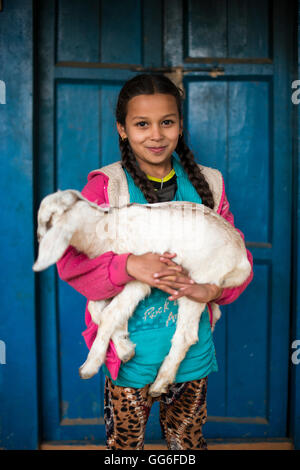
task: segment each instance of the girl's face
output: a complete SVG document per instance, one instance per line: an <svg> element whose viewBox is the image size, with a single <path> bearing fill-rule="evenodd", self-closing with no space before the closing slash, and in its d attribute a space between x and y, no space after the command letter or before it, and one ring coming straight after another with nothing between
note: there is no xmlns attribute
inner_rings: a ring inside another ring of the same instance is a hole
<svg viewBox="0 0 300 470"><path fill-rule="evenodd" d="M123 138L127 137L140 167L145 173L150 174L159 172L159 169L168 169L171 161L171 156L177 145L179 136L182 131L182 120L180 120L175 98L171 95L158 93L151 95L139 95L129 100L127 107L127 113L124 127L117 121L117 126L119 134Z"/></svg>

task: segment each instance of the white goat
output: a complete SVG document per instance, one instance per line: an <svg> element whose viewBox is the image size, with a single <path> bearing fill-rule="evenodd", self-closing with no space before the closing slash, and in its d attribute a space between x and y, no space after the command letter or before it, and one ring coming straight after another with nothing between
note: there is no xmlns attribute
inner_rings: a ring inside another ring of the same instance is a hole
<svg viewBox="0 0 300 470"><path fill-rule="evenodd" d="M130 252L136 255L152 252L162 254L167 251L176 253L174 260L185 268L196 283L210 283L222 287L233 287L242 284L250 274L251 268L247 256L244 242L237 231L226 220L204 205L187 202L170 202L154 204L131 204L117 208L102 208L84 198L79 191L72 190L56 192L44 198L40 206L38 217L39 256L33 267L35 271L43 270L60 259L67 247L71 245L91 259L108 251L112 251L119 254ZM89 378L96 374L104 362L110 339L114 342L118 356L124 362L128 361L134 354L135 345L128 339L127 323L139 302L152 292L150 286L137 280L126 284L122 292L111 299L99 301L89 301L88 308L94 322L99 325L97 335L86 360L80 369L80 378ZM167 391L167 386L174 382L177 371L189 348L198 341L199 320L206 304L193 301L184 296L178 300L178 312L176 330L173 336L171 349L160 367L156 380L149 389L149 395L156 396ZM220 315L219 307L214 304L214 324Z"/></svg>

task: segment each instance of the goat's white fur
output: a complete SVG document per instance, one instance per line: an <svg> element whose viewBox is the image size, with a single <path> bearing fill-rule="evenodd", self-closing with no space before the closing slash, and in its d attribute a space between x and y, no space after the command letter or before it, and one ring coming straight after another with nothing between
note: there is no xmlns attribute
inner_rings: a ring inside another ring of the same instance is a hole
<svg viewBox="0 0 300 470"><path fill-rule="evenodd" d="M102 208L84 198L80 192L73 190L57 191L42 200L38 214L39 256L33 268L36 272L45 269L60 259L69 244L92 259L108 251L112 251L119 254L131 252L136 255L153 252L162 254L166 251L177 253L175 261L187 269L191 278L197 283L208 283L223 287L233 287L242 284L250 274L251 266L248 260L245 245L239 233L226 220L204 205L187 202L172 202L153 204L131 204L117 208ZM104 361L110 338L114 343L119 357L124 363L133 357L135 346L128 337L127 323L139 302L152 292L150 286L137 280L126 284L122 292L111 299L89 302L88 307L94 322L99 325L97 335L86 360L80 369L80 377L89 378L96 374ZM179 365L184 358L190 346L198 342L198 328L201 315L205 308L205 304L193 301L184 296L178 299L178 313L176 329L169 353L162 364L155 381L149 389L150 395L157 396L167 391L168 385L174 382ZM220 316L220 310L216 304L212 304L214 313L213 326Z"/></svg>

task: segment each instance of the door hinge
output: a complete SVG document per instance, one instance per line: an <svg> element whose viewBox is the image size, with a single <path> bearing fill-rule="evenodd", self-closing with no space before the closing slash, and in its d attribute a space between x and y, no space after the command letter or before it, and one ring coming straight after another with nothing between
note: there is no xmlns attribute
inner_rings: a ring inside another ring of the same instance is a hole
<svg viewBox="0 0 300 470"><path fill-rule="evenodd" d="M164 75L168 77L175 85L183 91L183 92L185 96L185 92L183 82L183 76L184 72L183 71L183 67L174 67L174 69L170 72L165 72Z"/></svg>
<svg viewBox="0 0 300 470"><path fill-rule="evenodd" d="M215 67L196 67L186 68L182 66L170 67L142 67L138 66L130 69L132 70L139 71L149 73L159 73L163 74L169 78L174 84L182 90L185 97L185 92L183 82L183 76L188 74L192 72L205 72L213 78L215 78L221 75L224 75L225 72L223 67L213 66Z"/></svg>
<svg viewBox="0 0 300 470"><path fill-rule="evenodd" d="M55 63L56 67L69 67L92 68L106 69L129 70L135 72L162 74L166 75L169 78L180 88L184 91L183 80L183 76L195 72L201 72L214 78L224 74L225 72L224 68L216 65L209 67L186 67L180 66L172 67L174 66L164 67L144 67L140 65L136 65L120 63L78 62L63 61Z"/></svg>

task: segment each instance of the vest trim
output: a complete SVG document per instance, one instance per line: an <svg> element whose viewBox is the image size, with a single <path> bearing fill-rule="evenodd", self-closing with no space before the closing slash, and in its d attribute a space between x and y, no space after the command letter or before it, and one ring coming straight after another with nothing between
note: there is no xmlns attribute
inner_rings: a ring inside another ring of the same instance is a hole
<svg viewBox="0 0 300 470"><path fill-rule="evenodd" d="M109 179L109 183L107 189L109 201L109 204L114 207L119 207L126 204L129 204L130 198L126 176L121 164L121 160L117 162L107 165L97 170L93 170L90 174L99 173L104 173ZM217 212L223 200L224 187L222 174L219 170L208 167L198 164L198 165L208 184L213 195L214 205L214 211Z"/></svg>

